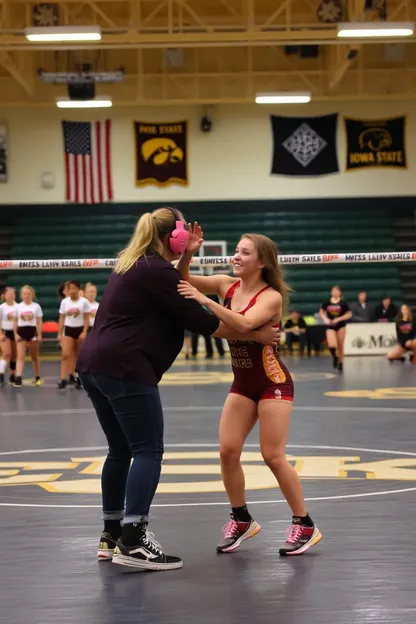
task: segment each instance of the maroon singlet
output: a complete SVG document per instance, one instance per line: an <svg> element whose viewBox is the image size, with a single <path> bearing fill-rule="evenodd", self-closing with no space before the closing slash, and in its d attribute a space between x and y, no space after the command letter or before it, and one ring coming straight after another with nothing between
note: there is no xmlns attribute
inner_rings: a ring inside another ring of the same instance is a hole
<svg viewBox="0 0 416 624"><path fill-rule="evenodd" d="M234 375L234 380L231 387L230 392L244 396L256 402L273 399L293 401L294 393L293 380L288 370L278 356L277 348L251 341L237 340L229 340L232 368ZM232 297L240 284L238 280L228 291L224 300L224 307L231 309ZM260 294L270 287L266 286L255 295L244 310L239 313L244 315L256 302Z"/></svg>

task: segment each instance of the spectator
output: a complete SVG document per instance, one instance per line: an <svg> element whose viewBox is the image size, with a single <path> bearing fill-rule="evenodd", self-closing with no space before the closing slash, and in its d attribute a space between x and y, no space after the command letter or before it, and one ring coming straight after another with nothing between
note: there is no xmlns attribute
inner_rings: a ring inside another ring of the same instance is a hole
<svg viewBox="0 0 416 624"><path fill-rule="evenodd" d="M361 291L358 293L358 297L357 301L351 304L350 308L352 312L351 322L370 322L372 314L371 313L371 307L368 303L367 298L367 294L365 291Z"/></svg>
<svg viewBox="0 0 416 624"><path fill-rule="evenodd" d="M398 314L398 310L396 306L392 303L391 296L385 295L382 300L382 303L375 308L372 317L372 322L393 322Z"/></svg>
<svg viewBox="0 0 416 624"><path fill-rule="evenodd" d="M290 314L290 318L286 321L284 328L287 343L290 355L293 355L293 346L294 342L299 342L299 347L300 355L303 355L307 342L306 334L307 326L305 321L298 311L292 310Z"/></svg>

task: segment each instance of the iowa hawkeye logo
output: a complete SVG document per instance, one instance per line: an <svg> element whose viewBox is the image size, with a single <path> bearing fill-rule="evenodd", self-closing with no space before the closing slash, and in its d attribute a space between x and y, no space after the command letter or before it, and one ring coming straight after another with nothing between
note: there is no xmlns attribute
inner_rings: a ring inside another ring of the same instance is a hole
<svg viewBox="0 0 416 624"><path fill-rule="evenodd" d="M53 494L101 494L100 478L105 457L90 455L73 455L67 454L60 460L39 460L39 453L35 459L17 459L0 463L0 487L19 487L41 489ZM400 457L393 453L390 457L384 450L381 458L373 459L374 453L368 460L350 452L342 454L335 451L333 455L302 454L288 455L289 460L303 480L337 481L342 480L401 481L416 482L416 457ZM158 490L158 494L193 494L223 492L218 451L189 451L165 452L161 480ZM243 452L242 461L248 490L276 489L276 481L270 470L265 466L260 452Z"/></svg>

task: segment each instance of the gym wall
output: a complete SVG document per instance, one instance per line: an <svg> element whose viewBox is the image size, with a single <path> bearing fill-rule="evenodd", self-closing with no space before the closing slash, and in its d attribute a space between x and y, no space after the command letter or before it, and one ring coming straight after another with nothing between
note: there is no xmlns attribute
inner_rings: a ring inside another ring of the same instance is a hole
<svg viewBox="0 0 416 624"><path fill-rule="evenodd" d="M416 108L412 101L313 103L302 106L217 106L209 109L213 124L211 133L200 132L200 121L205 111L203 107L118 108L102 111L60 111L54 108L0 109L0 120L7 123L9 142L9 182L0 185L0 204L64 204L64 162L61 120L83 121L110 118L112 122L112 169L114 189L114 202L174 202L203 200L298 199L352 197L416 196ZM316 178L283 177L270 174L272 153L272 137L269 115L317 115L334 112L340 113L338 128L338 153L340 173ZM133 120L149 122L179 121L189 119L189 186L147 187L136 188L134 174L135 162L134 151ZM363 169L345 173L346 151L343 115L359 119L373 119L407 115L406 140L408 169L385 168ZM50 189L41 188L41 175L46 172L54 174L54 187Z"/></svg>

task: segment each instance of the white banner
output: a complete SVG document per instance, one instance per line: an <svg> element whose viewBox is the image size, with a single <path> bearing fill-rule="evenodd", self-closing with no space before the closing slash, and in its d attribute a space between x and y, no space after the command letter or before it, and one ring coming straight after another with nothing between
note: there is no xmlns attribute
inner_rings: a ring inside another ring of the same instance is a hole
<svg viewBox="0 0 416 624"><path fill-rule="evenodd" d="M351 323L347 324L345 344L344 345L344 352L346 356L351 355L385 355L397 342L396 328L395 323L380 322L378 323Z"/></svg>
<svg viewBox="0 0 416 624"><path fill-rule="evenodd" d="M376 263L391 262L416 262L416 251L405 251L401 252L367 252L347 254L285 255L278 256L279 264L326 264L331 263L335 264L372 262ZM67 269L112 269L117 261L113 258L103 259L54 259L0 260L0 270ZM192 257L191 266L208 266L225 267L231 264L231 256L212 256L207 257Z"/></svg>

